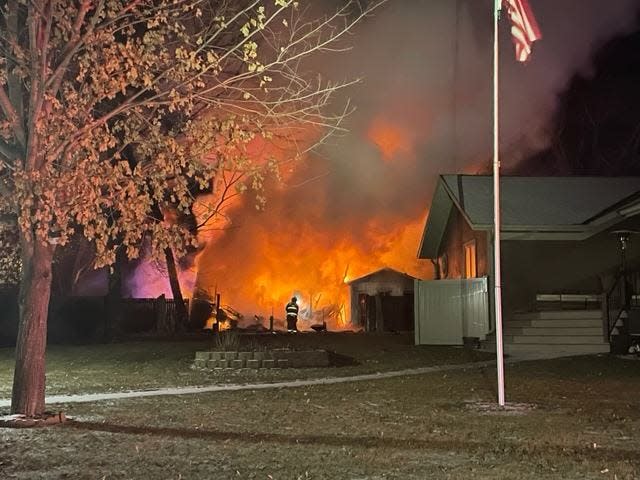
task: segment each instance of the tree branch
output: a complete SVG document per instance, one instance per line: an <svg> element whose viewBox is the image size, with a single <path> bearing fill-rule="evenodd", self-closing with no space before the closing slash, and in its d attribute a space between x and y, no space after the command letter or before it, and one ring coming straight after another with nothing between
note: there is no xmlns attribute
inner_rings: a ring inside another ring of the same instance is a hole
<svg viewBox="0 0 640 480"><path fill-rule="evenodd" d="M104 5L104 0L100 0L95 13L85 35L81 38L80 34L86 15L91 7L91 0L83 0L78 11L78 14L75 20L71 36L64 50L61 61L55 69L51 76L45 84L45 89L51 87L49 92L52 97L56 97L60 88L65 73L74 55L82 43L82 38L85 38L92 32L100 12Z"/></svg>
<svg viewBox="0 0 640 480"><path fill-rule="evenodd" d="M7 59L7 78L8 90L5 96L10 107L11 114L7 114L7 108L3 105L3 110L13 126L15 136L21 146L26 147L26 133L24 124L22 92L22 85L20 81L11 70L14 66L18 64L18 59L12 60ZM8 0L6 4L6 16L7 38L8 49L11 50L18 47L19 21L19 16L20 4L19 0ZM0 92L0 104L5 104L5 100L1 98L4 92Z"/></svg>
<svg viewBox="0 0 640 480"><path fill-rule="evenodd" d="M15 136L19 143L24 146L25 144L25 133L20 121L20 117L13 105L4 87L0 86L0 107L12 127Z"/></svg>

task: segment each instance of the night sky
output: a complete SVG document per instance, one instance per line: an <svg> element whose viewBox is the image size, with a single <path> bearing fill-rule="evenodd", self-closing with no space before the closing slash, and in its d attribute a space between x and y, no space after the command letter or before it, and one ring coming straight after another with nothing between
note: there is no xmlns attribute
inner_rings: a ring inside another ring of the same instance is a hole
<svg viewBox="0 0 640 480"><path fill-rule="evenodd" d="M593 52L593 65L591 71L576 73L559 96L555 113L551 122L550 146L526 161L516 173L567 175L640 175L640 82L640 20L633 31L615 36Z"/></svg>

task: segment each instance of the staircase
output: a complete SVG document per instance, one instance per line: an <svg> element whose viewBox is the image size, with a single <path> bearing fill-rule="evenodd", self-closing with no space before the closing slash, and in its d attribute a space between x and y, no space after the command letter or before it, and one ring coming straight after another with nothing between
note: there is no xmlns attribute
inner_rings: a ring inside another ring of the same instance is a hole
<svg viewBox="0 0 640 480"><path fill-rule="evenodd" d="M508 355L522 355L540 357L553 357L605 353L610 352L610 345L605 340L603 334L603 312L599 309L581 309L579 310L547 310L514 314L504 322L503 331L504 353ZM491 332L483 344L483 348L490 351L495 351L495 332Z"/></svg>

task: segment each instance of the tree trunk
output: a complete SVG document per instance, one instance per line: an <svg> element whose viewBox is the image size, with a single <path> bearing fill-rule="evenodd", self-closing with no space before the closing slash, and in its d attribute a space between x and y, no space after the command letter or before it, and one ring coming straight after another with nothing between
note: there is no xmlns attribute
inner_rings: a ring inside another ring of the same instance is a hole
<svg viewBox="0 0 640 480"><path fill-rule="evenodd" d="M108 290L105 299L105 314L104 321L103 342L108 343L113 342L118 337L124 322L124 308L122 292L122 267L126 258L123 248L117 248L115 261L109 274L108 281Z"/></svg>
<svg viewBox="0 0 640 480"><path fill-rule="evenodd" d="M169 280L173 298L175 303L176 319L175 323L177 327L184 330L186 327L188 319L188 314L182 294L177 271L175 259L171 248L166 248L164 252L166 261Z"/></svg>
<svg viewBox="0 0 640 480"><path fill-rule="evenodd" d="M29 417L43 414L45 407L45 356L47 333L47 324L48 310L51 288L51 276L54 246L37 243L22 242L23 248L22 257L23 263L19 299L19 314L20 318L16 349L16 362L12 394L11 413L16 414L23 414Z"/></svg>

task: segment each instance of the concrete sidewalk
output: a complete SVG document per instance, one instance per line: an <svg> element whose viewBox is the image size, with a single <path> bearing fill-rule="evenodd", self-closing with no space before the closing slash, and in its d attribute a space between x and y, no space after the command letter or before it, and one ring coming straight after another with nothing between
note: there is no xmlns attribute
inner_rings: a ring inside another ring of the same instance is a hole
<svg viewBox="0 0 640 480"><path fill-rule="evenodd" d="M55 395L46 397L46 404L88 403L93 402L157 396L199 394L204 393L249 390L259 390L285 388L296 388L301 387L366 381L450 371L481 368L494 365L496 361L475 362L470 363L417 368L371 374L366 374L341 377L333 377L305 380L299 380L283 382L248 384L234 384L190 387L176 387L151 390L104 393L94 393L71 395ZM0 399L0 408L10 407L10 399Z"/></svg>

